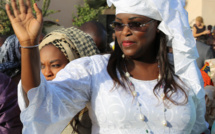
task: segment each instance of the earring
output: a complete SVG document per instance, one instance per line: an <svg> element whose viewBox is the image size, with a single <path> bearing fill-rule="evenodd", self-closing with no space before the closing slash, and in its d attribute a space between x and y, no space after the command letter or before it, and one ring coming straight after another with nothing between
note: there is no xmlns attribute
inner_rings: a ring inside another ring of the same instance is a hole
<svg viewBox="0 0 215 134"><path fill-rule="evenodd" d="M125 57L125 55L123 53L122 56L123 60Z"/></svg>

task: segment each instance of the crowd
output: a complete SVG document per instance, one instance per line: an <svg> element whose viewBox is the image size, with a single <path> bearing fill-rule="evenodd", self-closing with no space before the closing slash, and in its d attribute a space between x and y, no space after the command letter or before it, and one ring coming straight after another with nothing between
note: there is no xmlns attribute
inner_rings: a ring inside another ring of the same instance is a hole
<svg viewBox="0 0 215 134"><path fill-rule="evenodd" d="M19 0L17 5L16 0L12 0L10 4L6 4L6 10L16 35L10 36L1 42L0 49L0 133L5 134L94 134L100 133L105 134L144 134L208 134L213 133L213 126L215 118L215 109L214 105L215 91L213 76L213 58L215 58L215 28L210 25L206 28L202 17L197 17L192 32L188 22L187 14L184 8L184 1L158 0L128 0L125 4L124 0L106 0L109 6L114 5L116 9L116 19L110 26L114 29L113 42L109 45L107 41L107 32L101 23L94 21L85 22L80 28L71 27L57 29L44 36L41 32L43 21L42 13L36 3L31 6L30 0ZM32 12L33 7L36 13L36 18Z"/></svg>

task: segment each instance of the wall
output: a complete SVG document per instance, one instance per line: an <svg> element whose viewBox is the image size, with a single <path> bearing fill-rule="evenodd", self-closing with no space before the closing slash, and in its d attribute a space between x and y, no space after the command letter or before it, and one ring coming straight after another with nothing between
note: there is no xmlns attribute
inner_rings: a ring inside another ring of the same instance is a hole
<svg viewBox="0 0 215 134"><path fill-rule="evenodd" d="M76 14L76 12L77 12L75 7L73 6L78 5L83 5L83 0L51 0L49 9L54 10L60 10L61 12L51 15L49 16L51 17L45 18L43 19L46 20L54 20L58 19L59 21L58 23L63 26L65 27L69 27L72 26L72 14ZM42 3L42 0L37 4L41 7Z"/></svg>
<svg viewBox="0 0 215 134"><path fill-rule="evenodd" d="M191 26L195 23L195 19L197 16L201 16L205 19L204 20L205 25L210 25L208 24L215 25L215 0L186 0L187 4L185 8L188 12L189 15L188 19L189 17L189 22Z"/></svg>
<svg viewBox="0 0 215 134"><path fill-rule="evenodd" d="M186 3L185 9L186 9L188 13L188 17L190 25L191 25L192 27L195 22L195 18L198 16L202 16L202 0L187 0Z"/></svg>
<svg viewBox="0 0 215 134"><path fill-rule="evenodd" d="M205 25L211 25L215 26L215 0L203 0L203 5L204 9L203 7L202 17L203 16L205 21Z"/></svg>

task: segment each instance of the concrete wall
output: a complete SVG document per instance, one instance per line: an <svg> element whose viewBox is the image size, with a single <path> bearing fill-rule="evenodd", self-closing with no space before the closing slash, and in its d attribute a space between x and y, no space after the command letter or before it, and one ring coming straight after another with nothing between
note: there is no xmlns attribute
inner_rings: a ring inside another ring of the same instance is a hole
<svg viewBox="0 0 215 134"><path fill-rule="evenodd" d="M78 5L83 5L83 0L51 0L49 9L54 10L60 10L60 12L52 15L50 15L50 17L44 19L47 20L54 20L58 19L59 21L58 23L63 26L65 27L69 27L72 26L72 14L76 14L76 12L77 12L75 7L73 6ZM42 3L42 0L39 0L41 1L37 4L41 7Z"/></svg>
<svg viewBox="0 0 215 134"><path fill-rule="evenodd" d="M189 22L191 26L195 23L195 18L198 16L202 16L204 20L205 25L210 25L208 24L215 25L215 0L186 0L187 3L185 8L188 12L189 16L188 19L189 17Z"/></svg>
<svg viewBox="0 0 215 134"><path fill-rule="evenodd" d="M215 26L215 0L203 0L203 8L202 15L205 21L206 26L207 25L211 25Z"/></svg>
<svg viewBox="0 0 215 134"><path fill-rule="evenodd" d="M197 16L201 16L202 14L202 0L187 0L186 3L185 9L187 10L188 14L188 16L189 22L191 26L195 23L195 19Z"/></svg>

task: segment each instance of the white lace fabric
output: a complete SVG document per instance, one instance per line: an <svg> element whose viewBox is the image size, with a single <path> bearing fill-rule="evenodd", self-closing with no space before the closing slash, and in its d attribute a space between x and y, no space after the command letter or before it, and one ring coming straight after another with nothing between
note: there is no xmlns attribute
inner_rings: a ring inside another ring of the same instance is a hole
<svg viewBox="0 0 215 134"><path fill-rule="evenodd" d="M157 80L145 81L138 80L131 78L132 83L134 84L139 96L142 110L147 120L142 122L139 118L139 110L130 92L121 87L111 90L113 87L113 82L108 73L106 68L108 63L109 55L97 55L95 56L82 58L71 62L62 70L57 75L53 81L47 82L41 73L41 81L40 86L32 89L28 92L29 105L26 109L24 96L22 93L21 85L19 85L18 97L19 105L22 108L21 119L24 125L23 134L59 134L67 125L74 115L87 105L92 122L92 134L142 134L146 133L146 130L150 130L152 134L200 134L206 129L206 125L204 117L205 113L205 103L204 98L198 100L192 89L188 94L188 103L182 106L172 105L166 112L166 119L168 123L168 127L164 127L161 122L163 121L163 105L158 100L153 93L153 89L157 82ZM173 97L179 101L183 99L182 93L178 92L178 94Z"/></svg>

